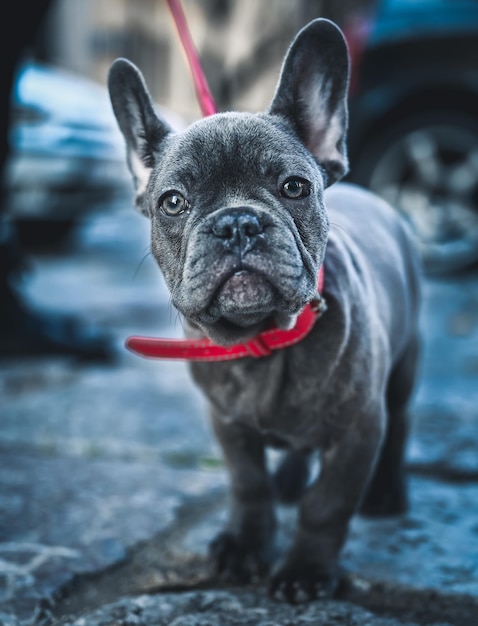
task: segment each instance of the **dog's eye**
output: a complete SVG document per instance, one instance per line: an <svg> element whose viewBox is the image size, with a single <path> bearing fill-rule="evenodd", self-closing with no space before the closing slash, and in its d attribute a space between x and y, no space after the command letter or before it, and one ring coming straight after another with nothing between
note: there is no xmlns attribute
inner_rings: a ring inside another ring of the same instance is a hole
<svg viewBox="0 0 478 626"><path fill-rule="evenodd" d="M189 206L185 198L178 192L169 192L161 198L160 203L160 208L166 215L171 216L177 216L183 213Z"/></svg>
<svg viewBox="0 0 478 626"><path fill-rule="evenodd" d="M308 196L310 192L310 186L309 182L303 179L299 178L289 178L283 185L281 191L281 195L291 199L299 199Z"/></svg>

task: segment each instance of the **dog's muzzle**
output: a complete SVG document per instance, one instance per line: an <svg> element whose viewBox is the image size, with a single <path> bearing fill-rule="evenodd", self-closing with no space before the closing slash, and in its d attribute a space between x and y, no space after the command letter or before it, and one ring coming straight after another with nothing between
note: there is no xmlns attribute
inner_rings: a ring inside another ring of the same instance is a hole
<svg viewBox="0 0 478 626"><path fill-rule="evenodd" d="M243 208L238 208L221 212L215 220L212 226L212 233L220 241L227 252L236 253L240 259L253 249L263 236L264 230L264 226L259 217L250 210Z"/></svg>

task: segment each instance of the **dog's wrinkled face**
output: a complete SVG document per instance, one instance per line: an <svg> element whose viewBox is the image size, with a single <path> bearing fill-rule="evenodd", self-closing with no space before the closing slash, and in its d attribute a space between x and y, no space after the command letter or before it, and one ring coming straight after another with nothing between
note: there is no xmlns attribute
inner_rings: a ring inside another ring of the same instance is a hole
<svg viewBox="0 0 478 626"><path fill-rule="evenodd" d="M298 141L291 142L290 137L264 117L241 114L224 114L200 121L181 135L173 135L164 147L158 166L152 173L148 187L147 209L152 221L152 247L170 289L173 303L189 320L203 328L211 338L223 343L240 340L254 335L272 319L281 327L293 325L295 317L316 294L317 272L325 247L328 225L322 201L323 182L321 172L312 157Z"/></svg>
<svg viewBox="0 0 478 626"><path fill-rule="evenodd" d="M175 133L155 114L140 72L126 60L118 60L111 69L109 84L113 107L127 142L129 163L137 190L137 205L152 221L152 249L170 289L173 304L186 318L218 343L229 344L251 338L273 322L284 329L293 326L299 312L316 295L317 273L324 256L328 230L328 222L322 198L324 188L346 172L344 138L346 123L345 94L348 76L347 52L340 32L327 20L317 20L299 34L287 56L278 89L269 112L255 115L236 113L218 114L197 122L181 133ZM331 43L336 53L333 66L327 66ZM315 65L311 57L310 45L315 52Z"/></svg>

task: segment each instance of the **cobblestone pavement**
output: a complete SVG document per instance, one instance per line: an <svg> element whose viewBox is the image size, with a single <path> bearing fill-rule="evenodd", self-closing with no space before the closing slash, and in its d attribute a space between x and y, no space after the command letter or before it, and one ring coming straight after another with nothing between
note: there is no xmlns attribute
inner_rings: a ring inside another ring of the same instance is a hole
<svg viewBox="0 0 478 626"><path fill-rule="evenodd" d="M59 254L39 256L25 292L35 305L83 315L84 322L108 329L116 339L117 361L109 366L86 365L67 358L0 361L0 625L71 623L79 625L173 624L177 626L208 624L349 624L379 626L418 624L477 626L478 615L478 272L425 281L422 320L423 352L421 374L412 409L413 422L409 456L411 510L405 517L383 521L355 520L343 554L344 580L338 599L295 608L268 601L262 582L254 588L232 589L217 584L206 561L206 545L225 516L226 481L218 451L209 429L203 400L190 381L186 364L140 360L122 349L124 338L133 333L179 336L182 329L148 250L148 222L128 208L112 206L85 223L74 243ZM292 510L281 510L284 542L294 521Z"/></svg>

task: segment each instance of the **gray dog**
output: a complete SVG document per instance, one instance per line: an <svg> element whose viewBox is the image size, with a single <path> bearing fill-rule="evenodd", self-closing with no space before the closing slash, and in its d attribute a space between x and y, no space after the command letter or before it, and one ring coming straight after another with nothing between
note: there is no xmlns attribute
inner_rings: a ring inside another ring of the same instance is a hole
<svg viewBox="0 0 478 626"><path fill-rule="evenodd" d="M137 208L152 220L152 249L171 293L172 302L184 317L189 337L205 336L225 346L250 340L271 326L290 330L306 305L317 298L317 276L324 264L326 281L321 296L328 306L304 340L262 358L244 358L225 362L192 364L193 376L209 400L214 431L221 445L231 482L231 513L226 529L211 543L211 555L219 574L231 580L248 580L265 571L274 553L274 503L278 496L299 499L298 529L290 550L274 569L269 582L271 594L295 602L332 594L337 587L339 553L345 541L349 521L357 510L370 514L397 514L407 507L402 464L407 427L404 411L412 389L417 353L418 270L414 252L396 213L380 199L352 185L339 185L324 191L348 172L345 138L347 123L348 52L342 32L329 20L316 19L299 33L288 51L276 92L269 109L261 114L225 113L202 119L178 134L156 115L141 73L132 63L119 58L110 69L109 88L115 115L126 140L128 163L134 180ZM280 445L290 451L272 479L266 468L265 447ZM305 472L308 456L320 452L320 473L311 481Z"/></svg>

